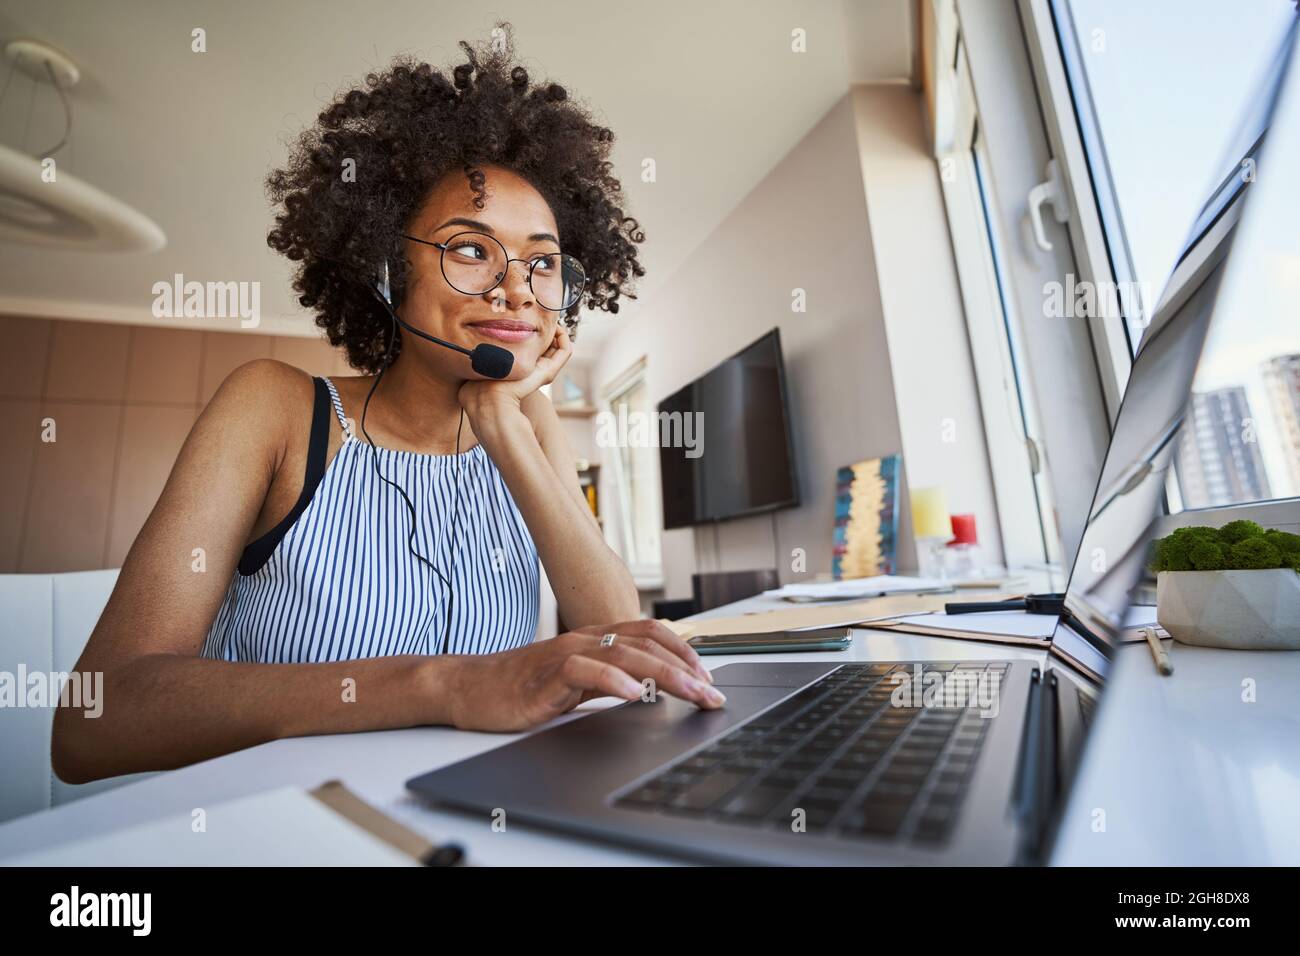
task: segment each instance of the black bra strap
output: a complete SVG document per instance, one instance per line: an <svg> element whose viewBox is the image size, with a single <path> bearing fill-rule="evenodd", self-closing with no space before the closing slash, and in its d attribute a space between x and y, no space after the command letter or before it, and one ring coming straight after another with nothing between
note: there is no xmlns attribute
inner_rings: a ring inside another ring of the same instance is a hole
<svg viewBox="0 0 1300 956"><path fill-rule="evenodd" d="M328 390L322 378L313 377L315 393L311 431L303 488L293 508L277 525L244 549L238 567L240 574L247 576L256 572L267 562L281 540L308 505L325 472L329 433L329 420L332 404Z"/></svg>

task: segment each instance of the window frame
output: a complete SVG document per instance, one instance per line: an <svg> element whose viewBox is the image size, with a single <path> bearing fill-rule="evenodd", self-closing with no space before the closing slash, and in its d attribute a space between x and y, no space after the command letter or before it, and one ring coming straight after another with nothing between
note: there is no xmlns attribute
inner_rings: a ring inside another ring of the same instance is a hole
<svg viewBox="0 0 1300 956"><path fill-rule="evenodd" d="M618 510L618 551L640 591L660 590L664 584L662 529L662 513L654 515L654 522L661 530L658 562L634 561L629 558L630 542L635 540L633 507L631 497L631 481L623 462L622 448L616 446L609 449L609 467L613 480ZM619 398L638 386L648 390L647 359L644 355L603 387L601 395L601 411L617 416L616 405ZM657 449L652 447L645 449L651 456L653 475L658 481L659 463ZM646 498L659 513L657 487L655 493Z"/></svg>
<svg viewBox="0 0 1300 956"><path fill-rule="evenodd" d="M1127 248L1113 249L1105 228L1105 216L1118 216L1117 200L1107 170L1091 168L1085 148L1085 137L1101 139L1090 101L1083 110L1067 75L1066 54L1057 26L1056 9L1052 0L1017 0L1050 147L1063 176L1065 193L1070 205L1067 227L1075 255L1078 281L1088 281L1098 288L1106 285L1124 290L1120 282L1133 281L1133 268ZM1104 316L1087 319L1107 409L1113 427L1132 366L1135 346L1150 319L1124 297L1119 321ZM1075 47L1078 41L1069 18L1065 17Z"/></svg>
<svg viewBox="0 0 1300 956"><path fill-rule="evenodd" d="M989 219L1007 247L1003 265L1011 314L1018 316L1025 357L1025 380L1042 423L1041 438L1064 561L1072 560L1081 541L1095 486L1109 443L1113 414L1088 320L1048 317L1046 308L1050 287L1080 273L1071 234L1053 216L1044 216L1043 229L1052 246L1046 250L1033 242L1026 213L1029 195L1044 182L1053 156L1024 28L1016 4L954 0L989 160ZM931 0L941 18L946 5L940 0Z"/></svg>
<svg viewBox="0 0 1300 956"><path fill-rule="evenodd" d="M1039 494L1039 477L1045 479L1040 442L1026 409L1033 407L1033 394L1017 370L1012 340L1018 322L1005 290L996 247L1000 244L984 191L991 189L979 172L977 154L980 143L978 112L960 32L955 23L942 33L937 59L942 72L939 82L950 93L952 108L950 149L939 149L940 182L959 281L983 423L1005 562L1009 568L1062 564L1061 545L1049 493L1045 502Z"/></svg>

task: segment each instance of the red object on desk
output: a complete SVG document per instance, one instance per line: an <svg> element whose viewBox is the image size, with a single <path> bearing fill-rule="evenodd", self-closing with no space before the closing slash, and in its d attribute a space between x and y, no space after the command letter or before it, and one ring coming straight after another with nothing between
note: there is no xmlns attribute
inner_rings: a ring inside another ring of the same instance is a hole
<svg viewBox="0 0 1300 956"><path fill-rule="evenodd" d="M951 519L951 525L954 536L953 540L946 543L950 546L964 544L974 545L978 543L977 538L974 514L952 514Z"/></svg>

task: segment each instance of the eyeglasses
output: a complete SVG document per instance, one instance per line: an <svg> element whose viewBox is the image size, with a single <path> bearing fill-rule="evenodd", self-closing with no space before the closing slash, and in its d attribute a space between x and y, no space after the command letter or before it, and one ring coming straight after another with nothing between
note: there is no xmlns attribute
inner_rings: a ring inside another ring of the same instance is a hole
<svg viewBox="0 0 1300 956"><path fill-rule="evenodd" d="M563 253L542 254L527 260L509 257L503 245L494 237L480 232L462 232L443 242L434 242L403 234L406 238L438 248L441 253L441 269L448 285L465 295L482 295L498 287L504 281L510 262L520 261L528 264L527 282L538 304L549 311L566 311L578 302L586 281L585 271L578 259Z"/></svg>

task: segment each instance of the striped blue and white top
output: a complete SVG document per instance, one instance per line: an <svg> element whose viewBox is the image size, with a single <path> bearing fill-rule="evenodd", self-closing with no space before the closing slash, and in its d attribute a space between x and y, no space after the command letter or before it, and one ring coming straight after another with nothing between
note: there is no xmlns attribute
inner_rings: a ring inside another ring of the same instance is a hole
<svg viewBox="0 0 1300 956"><path fill-rule="evenodd" d="M525 645L535 638L539 609L539 560L533 539L507 487L481 443L458 455L431 455L374 447L353 433L333 382L317 377L311 448L302 498L281 524L248 546L203 644L203 658L274 663L322 662L401 654L441 652L448 602L447 588L436 573L408 551L410 513L397 491L377 477L370 456L376 454L383 475L403 488L417 511L414 545L454 586L449 653L492 653ZM325 465L329 404L343 427L345 439L332 461ZM455 560L450 552L457 466L461 472Z"/></svg>

